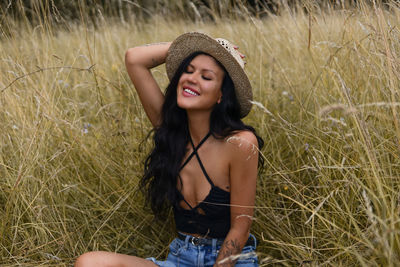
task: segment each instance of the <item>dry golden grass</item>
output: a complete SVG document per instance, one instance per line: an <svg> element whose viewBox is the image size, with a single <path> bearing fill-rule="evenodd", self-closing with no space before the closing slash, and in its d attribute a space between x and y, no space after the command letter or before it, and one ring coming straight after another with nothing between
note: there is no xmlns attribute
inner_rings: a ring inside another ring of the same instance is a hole
<svg viewBox="0 0 400 267"><path fill-rule="evenodd" d="M0 266L70 265L77 256L86 251L99 249L143 256L164 256L167 252L166 244L174 237L173 225L154 222L151 214L143 208L142 195L137 192L137 182L141 175L143 160L151 145L146 139L150 126L124 69L123 56L128 47L146 43L172 40L183 32L197 30L232 40L247 57L247 71L254 87L255 104L246 122L253 125L266 142L262 151L266 164L259 176L256 212L253 230L259 241L258 252L262 265L395 266L400 260L400 200L399 189L400 167L399 83L400 59L400 8L394 7L389 11L375 6L360 5L358 10L320 10L313 8L310 13L285 11L280 15L261 20L251 17L235 22L220 19L217 24L170 21L156 15L149 22L133 21L127 23L104 20L97 29L84 23L68 25L68 30L58 30L46 24L34 27L10 21L15 26L8 36L3 35L0 45L0 219ZM167 79L163 65L153 72L161 85L166 87Z"/></svg>

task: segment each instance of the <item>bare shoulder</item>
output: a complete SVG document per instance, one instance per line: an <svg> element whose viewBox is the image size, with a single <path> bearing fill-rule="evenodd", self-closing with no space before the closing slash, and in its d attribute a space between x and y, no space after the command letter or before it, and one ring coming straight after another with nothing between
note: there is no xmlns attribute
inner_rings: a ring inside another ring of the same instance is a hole
<svg viewBox="0 0 400 267"><path fill-rule="evenodd" d="M246 130L242 131L238 131L226 138L226 141L231 144L238 145L240 145L240 147L244 146L245 147L250 146L254 146L258 147L258 142L256 137L254 133L250 131Z"/></svg>
<svg viewBox="0 0 400 267"><path fill-rule="evenodd" d="M250 131L246 130L242 131L238 131L226 138L226 142L227 142L229 148L227 149L229 150L233 153L237 153L242 154L247 157L251 155L259 154L258 153L258 142L256 137L254 133Z"/></svg>

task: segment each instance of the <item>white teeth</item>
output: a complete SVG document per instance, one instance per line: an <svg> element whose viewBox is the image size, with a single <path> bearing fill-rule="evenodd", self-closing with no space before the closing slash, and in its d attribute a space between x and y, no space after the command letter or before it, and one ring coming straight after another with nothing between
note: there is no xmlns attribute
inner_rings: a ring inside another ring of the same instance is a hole
<svg viewBox="0 0 400 267"><path fill-rule="evenodd" d="M189 89L185 88L184 91L192 95L197 96L198 94Z"/></svg>

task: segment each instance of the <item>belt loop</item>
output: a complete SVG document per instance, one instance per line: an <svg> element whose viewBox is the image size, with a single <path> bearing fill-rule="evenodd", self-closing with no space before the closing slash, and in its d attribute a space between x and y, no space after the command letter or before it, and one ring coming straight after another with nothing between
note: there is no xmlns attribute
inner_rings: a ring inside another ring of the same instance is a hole
<svg viewBox="0 0 400 267"><path fill-rule="evenodd" d="M257 246L257 241L254 235L252 234L250 234L250 237L253 239L254 243L254 247L256 250Z"/></svg>
<svg viewBox="0 0 400 267"><path fill-rule="evenodd" d="M185 249L189 249L188 248L190 241L189 240L191 236L187 235L184 236L186 236L185 239Z"/></svg>
<svg viewBox="0 0 400 267"><path fill-rule="evenodd" d="M212 240L212 254L216 254L217 248L217 243L218 239L214 238Z"/></svg>

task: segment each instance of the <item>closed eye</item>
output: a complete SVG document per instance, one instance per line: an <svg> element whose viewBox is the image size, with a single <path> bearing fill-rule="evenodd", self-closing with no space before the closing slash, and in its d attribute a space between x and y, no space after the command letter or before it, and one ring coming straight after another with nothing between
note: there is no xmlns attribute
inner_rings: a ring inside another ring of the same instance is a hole
<svg viewBox="0 0 400 267"><path fill-rule="evenodd" d="M184 71L186 73L193 73L194 71L194 70L193 66L189 65L188 65Z"/></svg>

